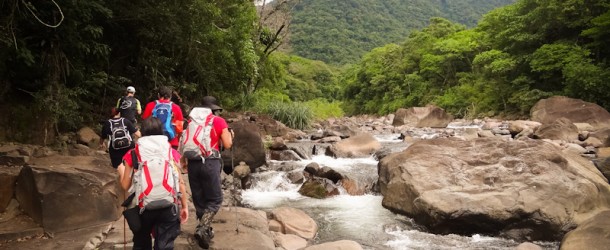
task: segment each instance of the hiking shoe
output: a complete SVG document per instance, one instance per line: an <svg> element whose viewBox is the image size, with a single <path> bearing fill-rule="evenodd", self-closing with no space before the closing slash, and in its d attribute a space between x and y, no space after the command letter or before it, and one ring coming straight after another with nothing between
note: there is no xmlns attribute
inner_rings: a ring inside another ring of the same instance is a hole
<svg viewBox="0 0 610 250"><path fill-rule="evenodd" d="M207 231L206 231L210 240L213 238L214 238L214 232L212 227L209 227Z"/></svg>
<svg viewBox="0 0 610 250"><path fill-rule="evenodd" d="M209 227L207 230L200 227L198 228L197 228L194 235L196 240L199 246L204 249L208 249L211 239L213 236L213 231L212 233L212 237L210 237L210 233L211 229Z"/></svg>

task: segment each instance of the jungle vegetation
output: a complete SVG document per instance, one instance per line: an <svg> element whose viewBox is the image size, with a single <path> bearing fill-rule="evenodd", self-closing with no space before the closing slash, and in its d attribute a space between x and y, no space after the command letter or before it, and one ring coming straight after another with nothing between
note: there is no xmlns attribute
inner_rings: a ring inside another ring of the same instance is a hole
<svg viewBox="0 0 610 250"><path fill-rule="evenodd" d="M333 62L307 54L296 53L299 39L312 33L297 29L301 5L314 0L276 0L266 12L249 1L235 0L122 1L112 0L63 0L35 1L8 0L0 2L0 113L0 141L5 140L49 144L61 133L74 131L84 126L95 126L108 117L108 112L129 84L136 87L136 95L143 103L155 99L155 89L163 84L173 87L180 96L185 107L196 105L204 95L216 95L225 109L233 111L251 110L275 115L294 127L307 127L313 119L354 114L389 114L400 108L436 104L459 117L493 116L503 114L526 114L537 100L553 95L564 95L589 101L610 109L610 72L608 68L610 29L610 0L520 0L513 4L492 10L477 22L478 10L501 5L507 1L438 1L441 10L423 14L416 25L390 27L402 30L403 34L375 26L379 33L369 32L370 48L346 43L340 46L347 50L354 49L367 52L362 56ZM360 11L359 1L328 1L329 6L340 7L355 22L378 25L368 15L389 16ZM338 40L343 37L355 39L365 33L352 34L350 30L326 29L329 37ZM418 1L368 1L381 6L409 2L412 8L425 9ZM295 13L278 19L268 18L275 9ZM386 10L413 16L411 9L385 6ZM294 52L277 49L283 44L293 48ZM392 36L393 42L383 42L382 36ZM323 41L316 41L308 47L322 46ZM475 12L473 3L485 2ZM307 18L327 18L321 10L319 15ZM464 11L465 16L454 16L470 7L473 11ZM339 55L334 52L322 51L324 55Z"/></svg>

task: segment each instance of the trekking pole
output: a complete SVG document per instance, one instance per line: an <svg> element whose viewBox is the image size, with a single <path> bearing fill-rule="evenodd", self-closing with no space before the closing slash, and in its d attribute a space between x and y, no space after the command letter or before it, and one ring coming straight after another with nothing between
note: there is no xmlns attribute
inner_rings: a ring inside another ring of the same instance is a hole
<svg viewBox="0 0 610 250"><path fill-rule="evenodd" d="M123 234L124 238L123 245L123 249L126 249L126 219L124 214L126 213L123 213L123 219L124 217L123 223L124 221L123 225L124 227ZM124 196L125 200L127 196L127 192L125 189L124 191ZM126 209L126 207L124 207L124 212Z"/></svg>
<svg viewBox="0 0 610 250"><path fill-rule="evenodd" d="M237 203L235 198L233 198L234 202L235 202L234 207L234 212L236 224L236 232L238 235L239 231L238 225L239 223L239 218L237 214ZM230 149L231 159L231 172L233 175L234 169L234 156L233 152L234 146L232 145ZM229 132L231 133L232 143L234 138L233 129L229 127ZM235 187L235 183L233 183L232 186L232 191L233 195L236 195Z"/></svg>

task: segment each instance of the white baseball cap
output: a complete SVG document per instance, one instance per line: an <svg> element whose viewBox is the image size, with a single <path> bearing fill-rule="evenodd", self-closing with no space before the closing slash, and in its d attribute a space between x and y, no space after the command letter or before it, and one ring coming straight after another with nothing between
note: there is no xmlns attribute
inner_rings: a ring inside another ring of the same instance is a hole
<svg viewBox="0 0 610 250"><path fill-rule="evenodd" d="M129 86L128 88L127 86L127 92L131 93L135 93L136 92L134 87L133 86Z"/></svg>

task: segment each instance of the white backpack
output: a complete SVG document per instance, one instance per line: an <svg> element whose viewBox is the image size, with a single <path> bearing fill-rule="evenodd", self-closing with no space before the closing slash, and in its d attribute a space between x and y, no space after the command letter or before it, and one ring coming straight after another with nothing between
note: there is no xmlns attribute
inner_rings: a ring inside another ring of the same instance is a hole
<svg viewBox="0 0 610 250"><path fill-rule="evenodd" d="M213 122L215 117L210 108L197 107L192 109L189 115L190 119L188 125L181 138L179 151L186 159L203 159L212 155L214 149L212 144L210 135L213 130Z"/></svg>
<svg viewBox="0 0 610 250"><path fill-rule="evenodd" d="M153 136L146 136L139 139L135 150L138 164L134 164L134 169L137 169L134 174L133 179L133 184L130 191L135 193L136 202L140 209L140 214L145 210L151 210L169 207L177 204L179 189L179 174L174 162L170 145L168 139L165 135L157 135Z"/></svg>

